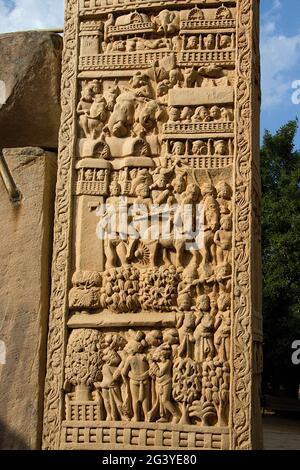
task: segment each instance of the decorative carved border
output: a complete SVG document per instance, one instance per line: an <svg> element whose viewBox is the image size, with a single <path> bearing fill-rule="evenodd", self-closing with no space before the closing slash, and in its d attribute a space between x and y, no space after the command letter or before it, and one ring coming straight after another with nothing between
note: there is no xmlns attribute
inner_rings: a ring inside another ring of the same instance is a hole
<svg viewBox="0 0 300 470"><path fill-rule="evenodd" d="M232 358L231 413L231 449L243 450L252 449L251 432L252 378L252 327L251 323L252 305L250 280L251 276L251 196L252 174L252 130L251 126L252 100L251 86L253 85L252 63L253 5L257 0L238 0L237 5L237 49L236 72L236 157L234 181L235 195L235 212L234 216L235 234L233 269L233 301Z"/></svg>
<svg viewBox="0 0 300 470"><path fill-rule="evenodd" d="M54 247L52 269L52 286L51 303L49 319L49 330L47 356L47 366L45 386L43 445L43 449L58 449L62 419L62 396L66 333L67 293L69 274L71 243L71 223L72 201L74 139L72 137L76 131L75 123L76 103L77 45L78 17L78 0L66 0L65 12L64 47L62 75L62 92L61 99L62 111L59 141L59 152L56 197L54 236Z"/></svg>

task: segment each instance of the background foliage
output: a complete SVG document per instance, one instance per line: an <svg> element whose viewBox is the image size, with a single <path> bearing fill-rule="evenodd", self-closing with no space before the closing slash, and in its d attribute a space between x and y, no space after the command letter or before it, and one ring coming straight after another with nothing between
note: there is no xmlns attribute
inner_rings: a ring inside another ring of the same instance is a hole
<svg viewBox="0 0 300 470"><path fill-rule="evenodd" d="M300 381L300 366L293 365L291 359L292 351L291 346L294 340L300 340L300 170L300 152L295 150L294 143L298 125L298 121L290 121L273 135L266 131L261 152L261 169L263 198L262 203L262 219L263 277L264 281L263 300L265 356L264 373L264 392L276 394L280 393L296 397Z"/></svg>

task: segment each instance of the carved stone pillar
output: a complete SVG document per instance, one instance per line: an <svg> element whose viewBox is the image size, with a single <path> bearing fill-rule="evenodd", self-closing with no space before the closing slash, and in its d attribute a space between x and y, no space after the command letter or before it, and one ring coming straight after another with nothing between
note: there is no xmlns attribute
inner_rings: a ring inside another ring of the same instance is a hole
<svg viewBox="0 0 300 470"><path fill-rule="evenodd" d="M66 21L63 72L62 119L56 208L55 237L43 441L45 449L249 449L261 447L259 392L261 365L260 239L258 2L254 0L204 1L115 0L78 1L68 0L66 6ZM88 42L82 32L91 31L92 23L98 30Z"/></svg>

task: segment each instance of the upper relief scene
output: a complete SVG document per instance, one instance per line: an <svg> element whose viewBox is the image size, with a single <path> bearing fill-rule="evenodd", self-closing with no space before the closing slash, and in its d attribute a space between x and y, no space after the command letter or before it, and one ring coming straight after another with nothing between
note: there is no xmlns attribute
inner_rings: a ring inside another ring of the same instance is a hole
<svg viewBox="0 0 300 470"><path fill-rule="evenodd" d="M117 15L109 12L102 20L82 20L81 25L81 49L80 70L113 70L123 68L146 68L156 60L169 56L172 52L176 55L178 64L187 65L192 62L201 65L212 62L216 62L221 65L234 65L235 37L235 9L223 5L218 8L206 9L197 7L186 10L169 10L140 12L136 10L126 14Z"/></svg>
<svg viewBox="0 0 300 470"><path fill-rule="evenodd" d="M152 158L162 156L162 151L169 155L174 143L169 139L196 138L199 133L206 139L213 139L217 134L232 139L233 131L235 20L235 10L224 6L208 9L194 8L180 11L167 9L157 13L134 11L120 15L108 14L103 21L83 21L80 26L81 47L80 70L87 70L80 73L79 101L77 106L79 143L78 156L82 158L99 157L106 160L123 157L140 157L149 158L143 165L153 166ZM215 143L206 140L206 154L214 156ZM189 145L185 145L186 155L190 155ZM227 140L227 148L231 150L231 142ZM92 72L94 79L88 78ZM112 81L111 74L116 77Z"/></svg>

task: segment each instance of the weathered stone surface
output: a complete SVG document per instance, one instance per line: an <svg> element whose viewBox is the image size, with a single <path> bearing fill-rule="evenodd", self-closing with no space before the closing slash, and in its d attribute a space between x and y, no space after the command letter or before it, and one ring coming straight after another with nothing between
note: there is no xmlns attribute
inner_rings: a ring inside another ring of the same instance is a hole
<svg viewBox="0 0 300 470"><path fill-rule="evenodd" d="M43 443L44 449L181 449L252 449L261 447L260 405L259 396L262 365L262 332L260 288L259 64L257 31L259 2L255 0L118 0L78 1L68 0L66 4L65 49L62 85L62 127L59 156L52 287L45 396Z"/></svg>
<svg viewBox="0 0 300 470"><path fill-rule="evenodd" d="M6 364L0 364L0 449L37 449L40 445L42 408L47 326L49 303L50 265L52 246L53 205L56 174L56 154L36 148L26 148L24 149L11 149L4 152L9 167L23 197L20 205L13 205L10 200L0 177L0 217L1 221L0 240L0 341L4 342L6 349Z"/></svg>
<svg viewBox="0 0 300 470"><path fill-rule="evenodd" d="M0 79L5 85L6 102L2 104L0 99L0 148L35 146L52 149L57 149L58 134L60 115L60 93L62 36L45 32L21 32L0 35L0 54L1 60Z"/></svg>

